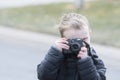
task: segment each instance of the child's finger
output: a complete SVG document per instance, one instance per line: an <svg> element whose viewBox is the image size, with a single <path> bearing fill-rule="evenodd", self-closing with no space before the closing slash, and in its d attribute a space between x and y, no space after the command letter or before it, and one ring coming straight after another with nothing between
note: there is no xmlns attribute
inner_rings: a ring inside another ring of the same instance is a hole
<svg viewBox="0 0 120 80"><path fill-rule="evenodd" d="M87 48L86 47L82 47L81 50L82 52L86 52L87 50Z"/></svg>
<svg viewBox="0 0 120 80"><path fill-rule="evenodd" d="M76 56L80 58L84 56L85 55L81 52Z"/></svg>
<svg viewBox="0 0 120 80"><path fill-rule="evenodd" d="M82 51L79 52L80 55L85 53Z"/></svg>
<svg viewBox="0 0 120 80"><path fill-rule="evenodd" d="M60 38L63 40L68 40L65 38Z"/></svg>
<svg viewBox="0 0 120 80"><path fill-rule="evenodd" d="M69 49L69 46L65 44L60 44L60 47L64 49Z"/></svg>

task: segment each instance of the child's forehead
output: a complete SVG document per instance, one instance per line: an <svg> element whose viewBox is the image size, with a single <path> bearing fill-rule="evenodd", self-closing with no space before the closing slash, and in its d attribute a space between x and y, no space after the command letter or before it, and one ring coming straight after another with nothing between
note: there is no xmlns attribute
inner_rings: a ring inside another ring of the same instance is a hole
<svg viewBox="0 0 120 80"><path fill-rule="evenodd" d="M68 30L67 30L64 32L64 36L67 38L82 38L89 37L89 30L83 29L79 30L70 29Z"/></svg>

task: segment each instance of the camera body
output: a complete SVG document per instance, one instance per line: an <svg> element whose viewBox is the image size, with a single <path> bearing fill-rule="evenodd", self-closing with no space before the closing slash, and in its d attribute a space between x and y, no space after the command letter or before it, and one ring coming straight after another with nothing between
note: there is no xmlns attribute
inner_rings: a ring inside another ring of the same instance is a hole
<svg viewBox="0 0 120 80"><path fill-rule="evenodd" d="M67 57L77 57L77 55L81 49L82 46L83 48L83 43L84 43L81 39L77 38L73 39L69 39L68 40L67 39L68 43L67 45L70 47L69 50L64 49L62 50L63 54Z"/></svg>

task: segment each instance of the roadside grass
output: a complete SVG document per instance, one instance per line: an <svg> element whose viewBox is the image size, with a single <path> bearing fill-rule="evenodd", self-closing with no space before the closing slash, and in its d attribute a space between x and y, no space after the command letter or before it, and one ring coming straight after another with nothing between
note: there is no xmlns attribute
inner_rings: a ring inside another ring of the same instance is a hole
<svg viewBox="0 0 120 80"><path fill-rule="evenodd" d="M81 10L75 9L73 3L62 3L52 4L40 5L23 7L19 8L5 9L1 9L0 12L0 25L3 25L15 28L21 29L34 31L51 34L59 36L59 32L56 26L56 24L58 24L60 20L60 18L64 13L75 12L85 15L88 19L90 23L90 25L92 29L92 42L98 43L106 45L110 45L118 47L120 47L120 19L119 21L120 15L120 1L115 2L117 1L111 3L103 0L99 0L101 1L87 2L86 5L85 9Z"/></svg>

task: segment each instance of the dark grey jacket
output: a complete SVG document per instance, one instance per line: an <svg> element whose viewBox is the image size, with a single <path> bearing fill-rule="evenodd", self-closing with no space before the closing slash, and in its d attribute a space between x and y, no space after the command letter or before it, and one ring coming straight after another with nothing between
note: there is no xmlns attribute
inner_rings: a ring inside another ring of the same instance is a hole
<svg viewBox="0 0 120 80"><path fill-rule="evenodd" d="M79 60L73 59L65 59L63 54L57 49L55 47L51 47L51 48L48 52L43 61L37 66L37 70L38 78L40 80L106 80L105 74L106 70L106 69L102 61L103 60L100 60L93 49L91 49L92 57L90 56L86 58L82 59L77 59ZM94 57L94 61L93 59Z"/></svg>

